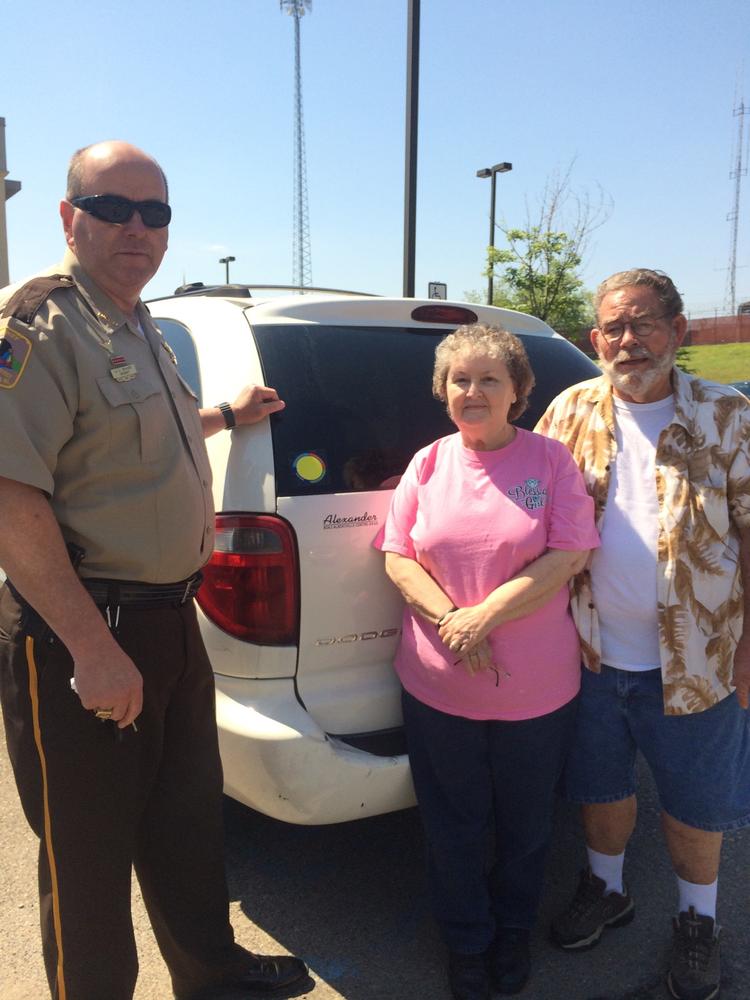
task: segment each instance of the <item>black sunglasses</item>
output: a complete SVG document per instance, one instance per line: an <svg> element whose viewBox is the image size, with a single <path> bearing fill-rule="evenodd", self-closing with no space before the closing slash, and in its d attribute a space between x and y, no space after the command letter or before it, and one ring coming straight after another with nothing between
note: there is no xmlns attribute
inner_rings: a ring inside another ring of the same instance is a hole
<svg viewBox="0 0 750 1000"><path fill-rule="evenodd" d="M123 196L104 194L71 198L71 204L102 221L113 224L123 224L131 219L135 211L139 212L144 225L150 228L165 228L171 221L171 208L167 203L156 200L133 201Z"/></svg>

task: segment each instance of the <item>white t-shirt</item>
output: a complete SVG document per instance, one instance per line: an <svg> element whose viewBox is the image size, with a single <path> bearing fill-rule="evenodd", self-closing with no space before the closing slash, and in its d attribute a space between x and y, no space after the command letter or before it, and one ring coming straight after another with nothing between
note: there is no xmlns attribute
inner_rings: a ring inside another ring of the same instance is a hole
<svg viewBox="0 0 750 1000"><path fill-rule="evenodd" d="M594 552L591 570L594 601L599 616L603 662L619 669L634 671L654 669L660 666L657 613L657 559L658 507L655 477L655 454L660 434L674 417L674 397L670 396L653 403L632 403L613 397L615 415L617 454L611 474L607 503L601 528L601 547Z"/></svg>

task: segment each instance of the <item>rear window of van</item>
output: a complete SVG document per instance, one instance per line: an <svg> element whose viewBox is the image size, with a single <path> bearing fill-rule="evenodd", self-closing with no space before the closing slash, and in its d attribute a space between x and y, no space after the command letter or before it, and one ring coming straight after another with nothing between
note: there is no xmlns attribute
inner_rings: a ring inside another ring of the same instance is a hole
<svg viewBox="0 0 750 1000"><path fill-rule="evenodd" d="M271 419L278 496L300 496L392 488L417 449L454 430L442 403L433 398L431 388L435 347L448 331L431 329L294 325L253 326L266 384L275 387L288 407ZM531 430L554 395L570 384L597 375L597 366L565 340L548 337L522 336L537 380L528 410L517 423Z"/></svg>

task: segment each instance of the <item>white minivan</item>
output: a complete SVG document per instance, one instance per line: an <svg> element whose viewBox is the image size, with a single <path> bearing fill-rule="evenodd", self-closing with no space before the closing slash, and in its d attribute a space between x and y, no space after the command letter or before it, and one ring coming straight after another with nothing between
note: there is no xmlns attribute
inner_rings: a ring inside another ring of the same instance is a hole
<svg viewBox="0 0 750 1000"><path fill-rule="evenodd" d="M430 395L435 344L458 325L478 321L502 326L522 337L538 381L521 426L532 427L551 398L568 385L598 373L592 361L536 318L503 309L458 303L318 292L257 297L246 286L188 287L179 294L148 303L153 317L177 356L181 373L204 406L230 399L249 381L276 387L287 409L258 425L214 436L207 441L214 476L217 540L198 599L202 631L216 677L217 717L227 794L268 815L297 824L335 823L409 807L414 799L402 726L399 685L392 668L402 617L402 599L384 575L382 555L371 544L387 513L393 487L416 449L453 430L442 405Z"/></svg>

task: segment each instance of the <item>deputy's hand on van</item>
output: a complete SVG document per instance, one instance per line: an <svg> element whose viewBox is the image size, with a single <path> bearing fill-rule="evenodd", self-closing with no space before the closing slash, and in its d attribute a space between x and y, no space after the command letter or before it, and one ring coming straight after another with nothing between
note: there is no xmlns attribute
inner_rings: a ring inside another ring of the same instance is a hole
<svg viewBox="0 0 750 1000"><path fill-rule="evenodd" d="M258 422L268 416L285 408L285 402L280 399L275 389L267 386L249 384L243 388L235 400L230 404L235 417L236 425L246 425Z"/></svg>

